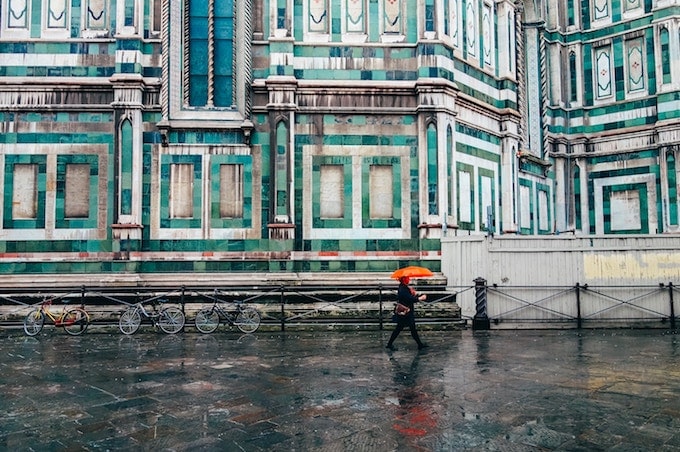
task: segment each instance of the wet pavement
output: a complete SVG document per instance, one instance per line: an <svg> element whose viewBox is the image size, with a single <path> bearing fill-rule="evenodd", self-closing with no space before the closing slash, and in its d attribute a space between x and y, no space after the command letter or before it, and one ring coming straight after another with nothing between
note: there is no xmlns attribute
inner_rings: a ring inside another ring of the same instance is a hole
<svg viewBox="0 0 680 452"><path fill-rule="evenodd" d="M421 331L421 336L431 347L419 352L406 331L397 339L397 350L389 353L384 347L391 331L339 331L261 332L243 336L222 328L210 336L187 331L172 337L147 329L133 336L93 330L80 337L70 337L60 330L47 329L37 338L26 337L18 330L0 331L0 450L57 450L376 451L598 451L680 451L680 335L661 330L509 331Z"/></svg>

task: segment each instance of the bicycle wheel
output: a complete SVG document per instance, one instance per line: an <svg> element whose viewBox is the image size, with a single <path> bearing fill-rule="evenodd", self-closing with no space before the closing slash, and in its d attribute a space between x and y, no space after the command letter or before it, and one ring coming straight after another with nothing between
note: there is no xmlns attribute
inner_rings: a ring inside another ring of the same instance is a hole
<svg viewBox="0 0 680 452"><path fill-rule="evenodd" d="M238 312L234 323L241 332L246 333L252 333L256 331L260 326L261 318L259 313L256 309L252 308L246 308Z"/></svg>
<svg viewBox="0 0 680 452"><path fill-rule="evenodd" d="M67 333L71 335L79 335L85 332L89 325L89 315L83 308L73 308L65 313L62 319L62 325Z"/></svg>
<svg viewBox="0 0 680 452"><path fill-rule="evenodd" d="M206 333L206 334L214 332L218 328L220 320L219 314L217 313L215 309L203 309L196 314L195 321L195 325L198 330L202 333Z"/></svg>
<svg viewBox="0 0 680 452"><path fill-rule="evenodd" d="M141 317L139 311L136 307L130 307L120 315L119 324L120 331L124 334L129 335L134 334L138 330L141 323Z"/></svg>
<svg viewBox="0 0 680 452"><path fill-rule="evenodd" d="M24 320L24 329L25 333L29 336L34 336L38 334L42 329L44 325L45 317L44 313L40 309L36 308L27 315Z"/></svg>
<svg viewBox="0 0 680 452"><path fill-rule="evenodd" d="M183 313L180 309L173 307L169 307L161 310L160 315L158 320L158 324L162 331L168 334L174 334L180 331L183 327L185 323L185 317Z"/></svg>

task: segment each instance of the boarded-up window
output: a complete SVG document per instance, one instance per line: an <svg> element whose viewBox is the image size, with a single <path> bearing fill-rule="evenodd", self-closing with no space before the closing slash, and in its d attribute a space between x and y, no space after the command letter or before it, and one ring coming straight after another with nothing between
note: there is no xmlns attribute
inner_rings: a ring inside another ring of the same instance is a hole
<svg viewBox="0 0 680 452"><path fill-rule="evenodd" d="M393 218L393 192L394 188L393 171L392 166L386 165L370 165L369 179L370 201L370 218L375 219L388 219Z"/></svg>
<svg viewBox="0 0 680 452"><path fill-rule="evenodd" d="M32 164L15 164L14 168L12 208L12 217L15 219L35 219L37 216L37 189L38 165Z"/></svg>
<svg viewBox="0 0 680 452"><path fill-rule="evenodd" d="M322 165L320 168L320 188L319 186L320 214L320 218L328 218L339 219L344 217L344 169L342 165Z"/></svg>
<svg viewBox="0 0 680 452"><path fill-rule="evenodd" d="M524 186L520 186L520 200L522 208L520 214L520 227L524 228L528 228L532 227L532 214L531 210L532 206L531 199L531 191L530 187Z"/></svg>
<svg viewBox="0 0 680 452"><path fill-rule="evenodd" d="M486 225L487 229L492 225L488 224L488 219L487 215L493 212L493 201L492 197L493 193L493 180L489 177L480 177L480 194L481 198L480 215L482 215L481 220L481 224ZM487 210L491 208L491 211Z"/></svg>
<svg viewBox="0 0 680 452"><path fill-rule="evenodd" d="M169 200L170 218L193 218L193 196L194 168L193 164L172 164L170 174L170 193Z"/></svg>
<svg viewBox="0 0 680 452"><path fill-rule="evenodd" d="M472 203L472 188L471 173L462 171L458 173L459 191L459 202L460 210L459 221L467 223L471 223L473 219L472 214L474 207Z"/></svg>
<svg viewBox="0 0 680 452"><path fill-rule="evenodd" d="M90 193L90 164L66 164L64 204L64 216L67 218L87 218L89 215Z"/></svg>
<svg viewBox="0 0 680 452"><path fill-rule="evenodd" d="M243 165L239 164L224 164L220 166L220 218L243 218L243 192L244 188L243 177Z"/></svg>
<svg viewBox="0 0 680 452"><path fill-rule="evenodd" d="M637 190L623 190L612 192L610 200L611 222L611 231L639 230L642 228L640 195Z"/></svg>
<svg viewBox="0 0 680 452"><path fill-rule="evenodd" d="M548 193L542 190L538 192L538 199L539 221L539 229L544 231L550 229L549 218L549 212Z"/></svg>

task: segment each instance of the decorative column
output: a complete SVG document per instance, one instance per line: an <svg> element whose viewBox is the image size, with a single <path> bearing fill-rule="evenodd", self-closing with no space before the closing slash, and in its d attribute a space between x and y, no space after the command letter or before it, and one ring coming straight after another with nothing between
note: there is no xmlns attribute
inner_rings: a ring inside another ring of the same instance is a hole
<svg viewBox="0 0 680 452"><path fill-rule="evenodd" d="M293 239L295 235L294 199L295 195L294 164L294 139L295 111L297 107L295 100L295 94L297 87L297 82L294 77L282 76L271 76L265 82L269 95L269 102L267 106L269 111L270 137L270 164L269 207L270 211L268 228L269 232L269 238L282 240Z"/></svg>
<svg viewBox="0 0 680 452"><path fill-rule="evenodd" d="M120 259L129 259L131 251L139 250L139 243L142 239L143 159L142 151L143 147L142 103L143 83L141 75L135 74L116 74L111 79L114 91L114 100L113 105L115 122L114 191L115 200L114 207L114 221L112 225L113 248L114 256Z"/></svg>
<svg viewBox="0 0 680 452"><path fill-rule="evenodd" d="M501 118L501 129L503 133L501 140L501 204L502 214L501 218L497 220L497 225L501 221L502 233L518 233L518 208L517 200L519 196L517 184L519 167L517 154L518 156L520 144L519 127L520 120L519 115L513 114Z"/></svg>
<svg viewBox="0 0 680 452"><path fill-rule="evenodd" d="M457 86L444 78L419 79L415 87L419 98L418 112L419 138L418 172L420 181L418 199L420 207L418 228L420 232L420 238L441 238L449 227L456 228L457 224L449 213L453 210L448 204L453 201L450 195L449 176L451 162L447 151L448 141L447 126L455 127Z"/></svg>
<svg viewBox="0 0 680 452"><path fill-rule="evenodd" d="M588 167L586 158L577 158L575 164L580 170L580 188L581 198L580 202L581 216L581 232L584 234L590 234L590 222L588 196L583 195L588 193Z"/></svg>

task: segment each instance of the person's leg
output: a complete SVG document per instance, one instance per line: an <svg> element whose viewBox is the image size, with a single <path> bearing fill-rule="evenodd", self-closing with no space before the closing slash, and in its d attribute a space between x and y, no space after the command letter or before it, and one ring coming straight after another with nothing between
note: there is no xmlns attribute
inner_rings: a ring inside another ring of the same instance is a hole
<svg viewBox="0 0 680 452"><path fill-rule="evenodd" d="M411 321L409 325L411 334L413 338L416 342L418 346L419 349L421 349L427 346L427 345L423 343L419 337L418 330L417 332L415 319Z"/></svg>
<svg viewBox="0 0 680 452"><path fill-rule="evenodd" d="M398 321L396 326L390 338L386 347L388 348L392 348L394 342L404 326L402 322Z"/></svg>

